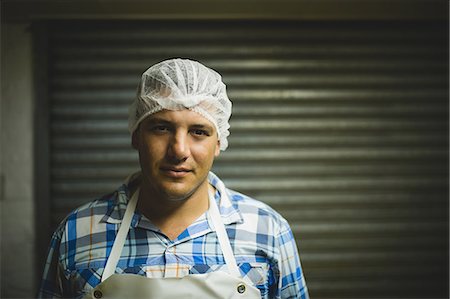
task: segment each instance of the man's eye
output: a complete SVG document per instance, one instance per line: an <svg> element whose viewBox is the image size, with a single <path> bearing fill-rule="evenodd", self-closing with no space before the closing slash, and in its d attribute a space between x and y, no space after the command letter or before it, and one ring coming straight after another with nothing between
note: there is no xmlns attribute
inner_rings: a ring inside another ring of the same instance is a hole
<svg viewBox="0 0 450 299"><path fill-rule="evenodd" d="M156 132L164 132L169 131L169 128L167 126L159 125L160 126L156 126L152 127L152 130Z"/></svg>
<svg viewBox="0 0 450 299"><path fill-rule="evenodd" d="M194 129L193 131L192 129L192 134L199 136L209 136L209 133L207 131L199 129Z"/></svg>

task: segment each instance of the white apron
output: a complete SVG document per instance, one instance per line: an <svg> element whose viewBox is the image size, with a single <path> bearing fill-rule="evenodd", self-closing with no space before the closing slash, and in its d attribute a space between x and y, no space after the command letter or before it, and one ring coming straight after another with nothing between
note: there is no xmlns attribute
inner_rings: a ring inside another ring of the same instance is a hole
<svg viewBox="0 0 450 299"><path fill-rule="evenodd" d="M203 274L193 274L180 278L150 278L133 274L114 274L118 261L120 257L136 206L139 195L139 188L129 201L125 214L102 276L101 283L85 296L84 299L135 298L182 299L187 298L204 299L215 298L219 299L250 298L257 299L261 298L259 290L242 279L223 223L213 195L209 194L210 205L209 212L215 230L230 274L220 271ZM222 196L227 196L224 185L219 183L218 188Z"/></svg>

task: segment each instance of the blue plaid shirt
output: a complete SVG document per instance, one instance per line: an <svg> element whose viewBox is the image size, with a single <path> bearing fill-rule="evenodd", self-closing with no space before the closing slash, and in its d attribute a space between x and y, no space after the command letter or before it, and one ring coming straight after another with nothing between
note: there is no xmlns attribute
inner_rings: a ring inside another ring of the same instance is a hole
<svg viewBox="0 0 450 299"><path fill-rule="evenodd" d="M223 200L217 190L215 197L233 249L238 266L244 279L256 286L260 290L262 298L309 298L299 259L295 241L288 223L274 210L263 203L231 190L227 189L229 200ZM102 198L86 204L70 213L57 229L52 238L38 297L43 298L66 297L79 298L100 283L102 274L111 250L130 196L131 181L123 184L117 191ZM228 271L215 233L212 229L206 213L199 218L174 240L169 239L143 215L136 211L115 273L130 273L150 277L182 277L189 274L207 273L213 271ZM212 185L216 185L218 178L210 172L209 180Z"/></svg>

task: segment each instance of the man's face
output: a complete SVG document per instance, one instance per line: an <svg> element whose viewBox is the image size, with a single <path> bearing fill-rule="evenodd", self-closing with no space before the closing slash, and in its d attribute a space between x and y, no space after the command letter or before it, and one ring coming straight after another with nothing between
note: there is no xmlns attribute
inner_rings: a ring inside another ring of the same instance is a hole
<svg viewBox="0 0 450 299"><path fill-rule="evenodd" d="M163 110L148 117L143 121L133 135L132 143L134 148L138 150L140 163L143 176L143 183L148 185L151 191L157 196L174 201L187 199L203 186L207 185L207 175L212 166L215 157L219 156L220 148L216 130L214 125L198 113L186 109L178 111Z"/></svg>

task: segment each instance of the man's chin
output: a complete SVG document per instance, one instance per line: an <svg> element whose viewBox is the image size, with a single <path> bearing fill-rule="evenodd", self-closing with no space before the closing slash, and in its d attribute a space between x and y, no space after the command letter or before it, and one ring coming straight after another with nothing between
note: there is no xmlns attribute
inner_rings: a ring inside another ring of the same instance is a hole
<svg viewBox="0 0 450 299"><path fill-rule="evenodd" d="M172 183L170 184L165 184L165 186L161 186L167 200L173 202L178 202L185 201L192 197L199 189L201 185L201 184L197 186L198 185L189 184L189 185L181 183Z"/></svg>
<svg viewBox="0 0 450 299"><path fill-rule="evenodd" d="M168 201L177 202L188 200L192 195L192 194L196 191L191 189L184 186L178 186L181 184L169 184L172 186L162 186L163 193Z"/></svg>

